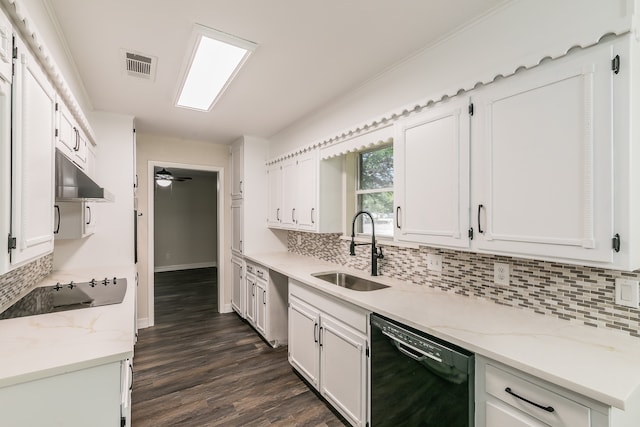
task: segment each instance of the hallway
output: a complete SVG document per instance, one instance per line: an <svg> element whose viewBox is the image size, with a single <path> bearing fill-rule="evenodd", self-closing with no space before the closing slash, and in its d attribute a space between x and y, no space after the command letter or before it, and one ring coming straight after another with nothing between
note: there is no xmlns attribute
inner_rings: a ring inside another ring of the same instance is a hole
<svg viewBox="0 0 640 427"><path fill-rule="evenodd" d="M155 327L139 330L139 339L135 348L132 423L133 427L198 426L341 426L347 425L337 416L301 381L288 364L286 347L271 349L251 328L234 313L222 314L217 313L217 292L215 268L155 273L156 308Z"/></svg>

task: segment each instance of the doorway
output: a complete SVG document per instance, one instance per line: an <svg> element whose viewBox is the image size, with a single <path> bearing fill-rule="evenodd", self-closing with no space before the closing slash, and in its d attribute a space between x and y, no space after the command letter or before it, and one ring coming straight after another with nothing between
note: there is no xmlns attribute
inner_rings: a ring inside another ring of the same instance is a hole
<svg viewBox="0 0 640 427"><path fill-rule="evenodd" d="M223 169L218 167L150 161L148 167L148 209L149 213L148 230L148 302L149 326L155 325L155 273L204 269L215 275L217 285L217 299L212 299L211 304L217 304L217 312L222 312L223 304L215 303L224 301L224 244L224 225Z"/></svg>

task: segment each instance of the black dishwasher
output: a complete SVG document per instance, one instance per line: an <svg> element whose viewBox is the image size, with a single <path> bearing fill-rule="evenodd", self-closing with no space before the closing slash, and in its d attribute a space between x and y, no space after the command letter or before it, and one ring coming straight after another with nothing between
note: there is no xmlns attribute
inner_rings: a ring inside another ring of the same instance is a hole
<svg viewBox="0 0 640 427"><path fill-rule="evenodd" d="M371 328L371 427L389 426L470 427L474 426L474 406L473 379L474 355L468 351L376 314L370 316Z"/></svg>

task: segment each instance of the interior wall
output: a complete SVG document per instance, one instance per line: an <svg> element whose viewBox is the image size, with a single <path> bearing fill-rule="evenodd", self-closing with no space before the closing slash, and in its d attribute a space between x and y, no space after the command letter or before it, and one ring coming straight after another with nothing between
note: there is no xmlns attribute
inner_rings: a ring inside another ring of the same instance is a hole
<svg viewBox="0 0 640 427"><path fill-rule="evenodd" d="M192 268L199 268L217 266L217 173L185 173L193 179L181 182L174 182L168 187L155 186L154 223L154 251L155 271L168 271ZM179 174L174 172L174 175L186 175L182 170Z"/></svg>
<svg viewBox="0 0 640 427"><path fill-rule="evenodd" d="M429 100L437 101L446 96L455 96L459 90L472 90L476 85L491 82L495 77L511 75L521 67L533 67L546 57L559 57L575 46L585 47L596 43L603 35L612 33L619 34L629 31L635 17L636 0L620 0L609 2L598 0L538 0L534 1L512 1L469 24L462 29L432 44L346 94L332 103L270 137L269 153L272 158L299 148L322 142L384 118L388 118Z"/></svg>
<svg viewBox="0 0 640 427"><path fill-rule="evenodd" d="M149 280L147 267L149 258L148 237L148 194L147 181L149 162L155 161L160 162L219 167L224 175L224 188L218 189L224 193L224 207L229 207L231 203L229 183L230 183L229 169L229 146L222 144L217 144L210 142L184 139L162 135L146 134L138 132L137 137L136 162L136 172L139 178L139 186L137 190L138 211L141 215L138 220L138 268L139 276L138 299L138 319L141 326L148 322L149 314L148 306L149 290L148 284ZM224 293L224 301L219 302L224 311L230 311L231 283L231 268L226 268L225 277L221 279ZM226 251L224 259L218 259L219 264L230 265L231 259L230 251ZM224 230L231 230L230 215L224 215ZM224 247L231 247L230 233L226 232L224 236Z"/></svg>
<svg viewBox="0 0 640 427"><path fill-rule="evenodd" d="M133 117L109 113L91 113L91 119L98 143L98 152L96 170L96 182L115 195L115 202L102 202L93 204L92 211L96 218L96 231L91 235L82 239L64 240L56 240L54 248L54 270L73 269L100 266L132 265L134 261L134 223L133 184L134 180L133 159L134 150L133 139Z"/></svg>

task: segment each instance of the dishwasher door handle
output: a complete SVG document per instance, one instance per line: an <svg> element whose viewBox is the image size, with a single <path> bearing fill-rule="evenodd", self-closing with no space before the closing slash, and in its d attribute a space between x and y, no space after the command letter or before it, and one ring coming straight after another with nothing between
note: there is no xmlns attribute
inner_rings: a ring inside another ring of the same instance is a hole
<svg viewBox="0 0 640 427"><path fill-rule="evenodd" d="M421 363L425 358L429 358L441 363L443 362L441 358L425 352L405 343L401 342L391 335L383 331L381 331L384 335L390 338L395 347L403 354ZM419 353L415 355L413 352ZM407 348L411 350L410 352Z"/></svg>

